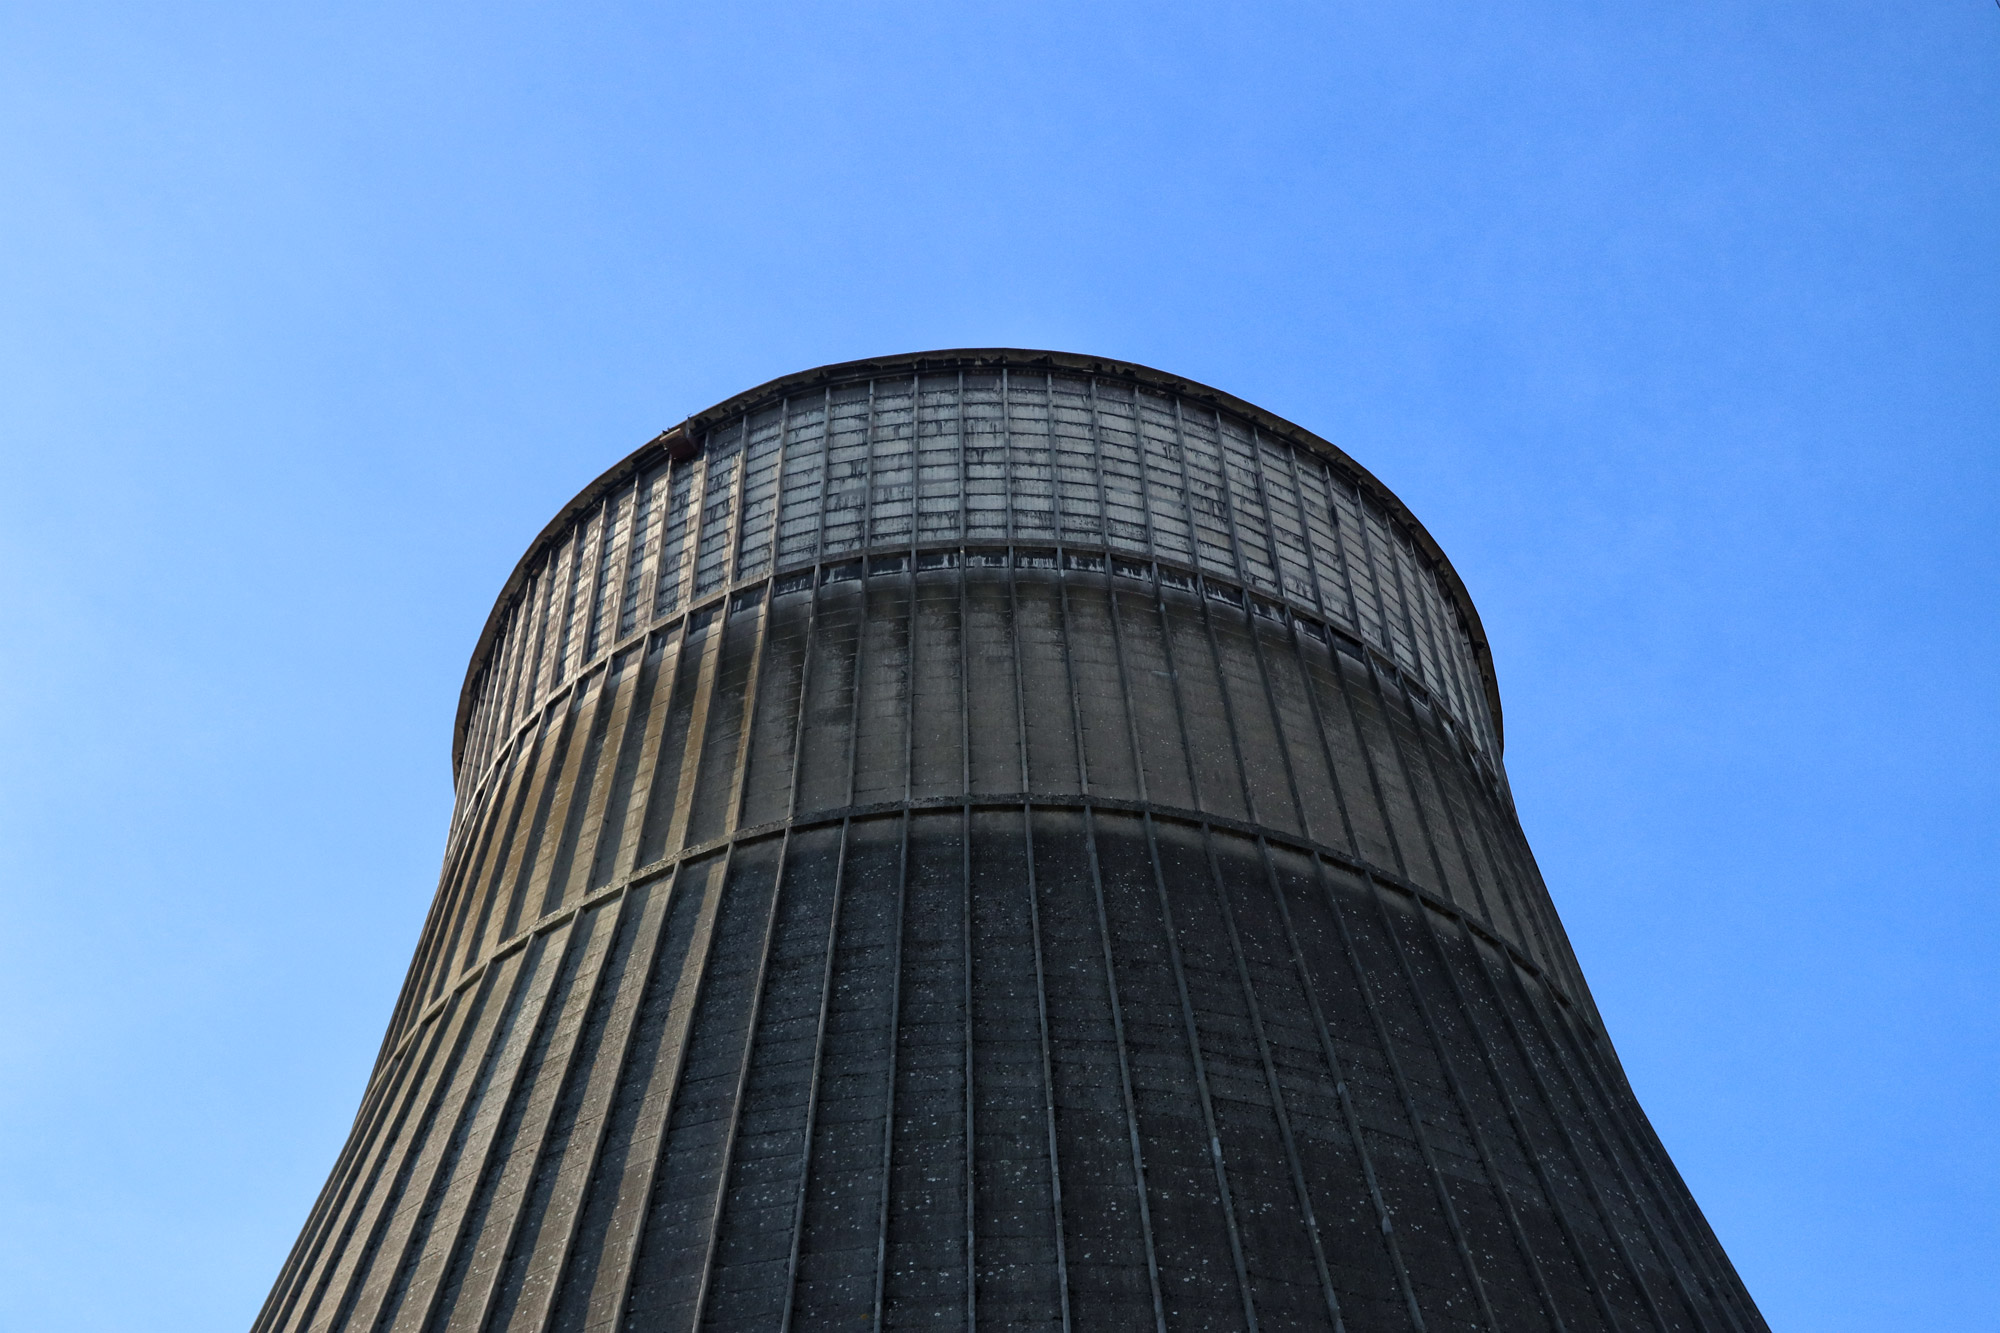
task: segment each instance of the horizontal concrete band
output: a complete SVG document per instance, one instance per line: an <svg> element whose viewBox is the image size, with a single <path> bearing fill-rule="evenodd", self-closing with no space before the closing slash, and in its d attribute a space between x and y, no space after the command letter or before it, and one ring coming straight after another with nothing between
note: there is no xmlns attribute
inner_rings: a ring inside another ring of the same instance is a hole
<svg viewBox="0 0 2000 1333"><path fill-rule="evenodd" d="M1185 808L1111 799L1081 800L1045 794L1021 793L981 797L973 802L940 798L906 802L883 802L819 812L794 822L774 821L714 838L637 869L614 882L544 916L472 962L450 981L447 991L421 1011L371 1076L370 1089L381 1076L384 1064L402 1053L420 1030L457 995L479 980L486 968L527 945L533 938L631 888L670 876L682 864L715 856L736 846L782 838L785 834L837 827L855 821L894 818L903 813L966 811L1102 811L1166 821L1202 830L1221 832L1316 857L1359 875L1369 883L1413 899L1443 917L1460 923L1537 981L1566 1010L1578 1007L1560 981L1472 913L1386 868L1367 863L1341 849ZM1596 1029L1594 1009L1578 1010L1579 1019Z"/></svg>
<svg viewBox="0 0 2000 1333"><path fill-rule="evenodd" d="M1435 709L1453 733L1464 756L1490 783L1504 784L1504 776L1450 702L1379 649L1291 600L1270 598L1220 578L1170 561L1137 561L1118 556L1105 547L984 546L943 543L873 556L815 562L737 581L712 591L685 609L628 632L604 648L513 722L511 730L486 736L478 748L484 758L460 776L452 827L455 835L461 812L476 804L513 747L546 716L621 657L644 648L656 636L673 634L689 620L710 621L719 615L747 610L771 596L781 596L851 579L890 577L959 568L958 561L991 561L990 567L1054 570L1065 575L1112 572L1120 580L1169 583L1269 620L1296 625L1301 633L1368 660L1405 690Z"/></svg>

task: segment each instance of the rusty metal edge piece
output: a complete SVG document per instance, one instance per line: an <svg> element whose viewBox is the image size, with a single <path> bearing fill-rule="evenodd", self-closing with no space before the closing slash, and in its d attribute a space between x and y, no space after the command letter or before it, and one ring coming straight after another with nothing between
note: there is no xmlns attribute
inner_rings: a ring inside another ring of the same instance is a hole
<svg viewBox="0 0 2000 1333"><path fill-rule="evenodd" d="M608 491L661 458L680 463L696 455L700 435L712 425L781 396L836 383L913 373L1010 367L1064 371L1135 382L1215 406L1254 423L1261 430L1320 455L1352 475L1413 536L1422 552L1436 563L1467 623L1498 745L1504 753L1502 707L1491 652L1477 608L1455 568L1431 534L1393 491L1337 446L1299 425L1216 388L1135 363L1055 351L1003 348L940 350L835 363L775 378L696 413L648 441L588 484L549 521L522 555L496 599L473 650L461 689L452 740L451 763L456 781L467 736L473 689L513 602L519 597L537 557Z"/></svg>

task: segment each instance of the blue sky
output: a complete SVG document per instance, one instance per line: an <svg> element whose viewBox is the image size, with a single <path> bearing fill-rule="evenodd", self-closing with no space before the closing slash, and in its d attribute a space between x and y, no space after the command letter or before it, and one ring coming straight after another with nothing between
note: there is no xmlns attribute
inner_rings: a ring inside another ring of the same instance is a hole
<svg viewBox="0 0 2000 1333"><path fill-rule="evenodd" d="M2000 809L1993 762L2000 737L2000 9L1987 0L1677 5L1284 4L136 5L25 2L0 10L0 1036L0 1330L206 1330L247 1326L341 1144L431 893L449 805L448 740L462 668L493 597L527 541L579 486L665 425L774 374L870 354L966 345L1049 347L1140 361L1228 389L1335 440L1399 492L1447 549L1484 613L1507 707L1508 765L1523 818L1640 1098L1775 1329L1991 1329L2000 1288Z"/></svg>

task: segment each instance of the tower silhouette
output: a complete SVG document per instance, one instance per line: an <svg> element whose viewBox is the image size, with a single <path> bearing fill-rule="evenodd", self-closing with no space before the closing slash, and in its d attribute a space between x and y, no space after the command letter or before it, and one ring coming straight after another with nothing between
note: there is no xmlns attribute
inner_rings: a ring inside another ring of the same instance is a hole
<svg viewBox="0 0 2000 1333"><path fill-rule="evenodd" d="M796 1329L1764 1330L1765 1325L1631 1094L1516 819L1501 762L1500 702L1477 611L1438 546L1388 489L1330 444L1245 402L1147 368L1071 355L983 349L832 366L774 381L688 419L592 482L537 537L497 600L466 677L453 745L457 797L440 885L349 1139L256 1323L258 1330L447 1333Z"/></svg>

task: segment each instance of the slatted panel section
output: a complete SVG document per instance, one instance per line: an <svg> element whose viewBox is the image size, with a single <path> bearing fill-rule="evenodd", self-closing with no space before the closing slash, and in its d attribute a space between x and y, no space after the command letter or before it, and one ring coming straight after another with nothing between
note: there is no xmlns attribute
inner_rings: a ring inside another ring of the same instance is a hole
<svg viewBox="0 0 2000 1333"><path fill-rule="evenodd" d="M1129 382L1014 371L983 371L864 380L768 404L707 430L697 456L671 468L655 467L616 488L549 547L496 641L479 682L461 773L479 779L528 704L624 639L722 588L848 553L968 543L1038 543L1119 551L1174 563L1288 603L1384 652L1429 691L1492 763L1498 754L1468 631L1433 569L1392 517L1331 462L1211 407Z"/></svg>

